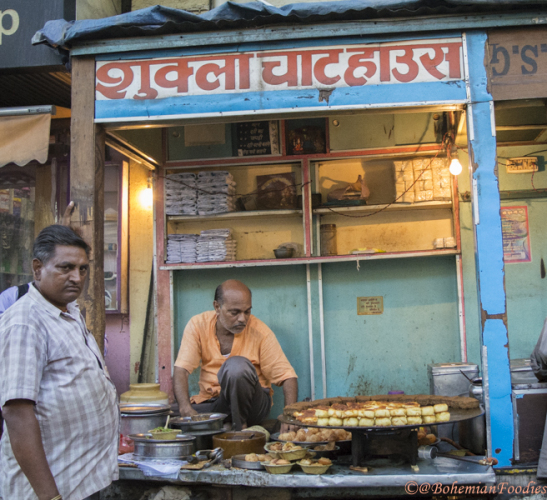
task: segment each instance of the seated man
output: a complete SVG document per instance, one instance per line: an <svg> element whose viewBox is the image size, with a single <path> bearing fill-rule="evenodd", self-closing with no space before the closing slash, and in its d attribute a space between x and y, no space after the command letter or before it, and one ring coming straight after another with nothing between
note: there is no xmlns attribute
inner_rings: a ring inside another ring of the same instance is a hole
<svg viewBox="0 0 547 500"><path fill-rule="evenodd" d="M213 304L215 309L192 317L185 329L174 370L174 390L182 417L199 413L220 412L230 415L235 431L261 423L268 415L271 409L272 383L283 387L285 406L297 401L298 387L296 374L283 352L273 332L262 322L251 314L252 301L251 292L242 282L229 280L217 287ZM188 377L199 365L201 360L200 394L189 399Z"/></svg>

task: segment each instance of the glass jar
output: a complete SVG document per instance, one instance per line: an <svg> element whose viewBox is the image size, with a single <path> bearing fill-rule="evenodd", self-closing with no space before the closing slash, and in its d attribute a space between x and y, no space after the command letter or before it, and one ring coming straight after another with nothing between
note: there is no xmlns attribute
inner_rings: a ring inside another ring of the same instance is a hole
<svg viewBox="0 0 547 500"><path fill-rule="evenodd" d="M337 247L336 224L322 224L320 227L320 247L321 256L333 256L337 255Z"/></svg>

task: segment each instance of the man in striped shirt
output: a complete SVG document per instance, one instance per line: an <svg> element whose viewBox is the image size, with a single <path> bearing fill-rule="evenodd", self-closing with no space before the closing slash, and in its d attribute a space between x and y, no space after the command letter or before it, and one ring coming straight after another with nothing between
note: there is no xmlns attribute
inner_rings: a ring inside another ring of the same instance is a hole
<svg viewBox="0 0 547 500"><path fill-rule="evenodd" d="M82 292L88 270L89 247L81 237L65 226L54 225L43 229L35 241L33 265L34 281L30 286L28 293L7 310L0 319L0 401L7 431L2 437L0 463L2 473L0 477L1 492L4 499L77 500L88 498L117 478L118 412L115 388L106 371L103 358L93 337L87 329L75 301Z"/></svg>

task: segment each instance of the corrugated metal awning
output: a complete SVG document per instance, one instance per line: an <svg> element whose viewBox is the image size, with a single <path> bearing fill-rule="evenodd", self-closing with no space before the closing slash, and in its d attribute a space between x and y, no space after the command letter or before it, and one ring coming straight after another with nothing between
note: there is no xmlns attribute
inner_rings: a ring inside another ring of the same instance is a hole
<svg viewBox="0 0 547 500"><path fill-rule="evenodd" d="M0 167L13 163L22 166L34 160L44 164L48 158L51 116L55 111L53 105L33 108L6 108L0 109Z"/></svg>

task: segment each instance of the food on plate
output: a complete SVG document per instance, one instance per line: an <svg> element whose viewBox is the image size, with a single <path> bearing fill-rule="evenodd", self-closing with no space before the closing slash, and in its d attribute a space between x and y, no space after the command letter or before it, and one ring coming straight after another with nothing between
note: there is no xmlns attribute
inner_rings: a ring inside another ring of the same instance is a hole
<svg viewBox="0 0 547 500"><path fill-rule="evenodd" d="M270 444L269 449L271 451L281 451L283 447L283 443L279 442L275 442L275 443Z"/></svg>
<svg viewBox="0 0 547 500"><path fill-rule="evenodd" d="M300 428L296 434L296 439L292 440L300 443L305 442L309 443L320 442L331 442L351 440L351 433L343 429L321 428L312 427L308 428ZM273 449L274 444L270 444L268 448L272 451L281 451L281 449ZM284 441L280 435L279 437L280 441Z"/></svg>
<svg viewBox="0 0 547 500"><path fill-rule="evenodd" d="M350 427L354 427L359 425L359 419L355 417L351 417L349 418L344 418L343 423L344 426Z"/></svg>
<svg viewBox="0 0 547 500"><path fill-rule="evenodd" d="M411 416L420 416L422 415L420 407L414 407L412 408L407 408L406 411L406 415L410 417Z"/></svg>
<svg viewBox="0 0 547 500"><path fill-rule="evenodd" d="M387 417L381 417L375 419L375 426L388 426L392 425L391 420L391 418Z"/></svg>
<svg viewBox="0 0 547 500"><path fill-rule="evenodd" d="M402 395L395 398L388 396L378 396L378 401L366 396L330 398L316 402L296 403L285 408L284 414L292 417L305 424L316 425L323 427L357 427L390 426L430 424L437 422L450 422L450 407L466 409L477 408L476 403L465 397L455 397L451 398L443 396L425 395L408 396ZM311 439L309 432L305 440L315 442L317 438ZM284 440L292 440L290 435L283 435ZM294 437L296 441L302 441L303 436Z"/></svg>
<svg viewBox="0 0 547 500"><path fill-rule="evenodd" d="M318 465L319 464L324 465L332 465L332 461L328 458L324 457L322 457L317 460Z"/></svg>
<svg viewBox="0 0 547 500"><path fill-rule="evenodd" d="M265 463L269 465L290 465L291 463L291 462L285 459L273 459L270 461Z"/></svg>
<svg viewBox="0 0 547 500"><path fill-rule="evenodd" d="M304 465L308 466L313 464L311 463L314 462L310 459L305 459L307 458L300 460L299 463L300 465Z"/></svg>
<svg viewBox="0 0 547 500"><path fill-rule="evenodd" d="M300 441L297 437L298 433L293 431L289 431L291 432L283 433L279 434L279 439L283 441Z"/></svg>
<svg viewBox="0 0 547 500"><path fill-rule="evenodd" d="M286 439L282 437L282 435L279 436L279 439L285 441L293 441L302 442L306 441L306 438L308 434L304 428L300 428L296 434L294 439Z"/></svg>
<svg viewBox="0 0 547 500"><path fill-rule="evenodd" d="M163 433L167 432L170 433L174 432L174 430L170 428L165 428L167 427L160 426L148 431L150 433Z"/></svg>
<svg viewBox="0 0 547 500"><path fill-rule="evenodd" d="M421 412L422 416L431 416L435 415L434 407L432 406L425 406L421 408Z"/></svg>
<svg viewBox="0 0 547 500"><path fill-rule="evenodd" d="M418 425L422 424L423 421L421 416L407 416L407 425Z"/></svg>
<svg viewBox="0 0 547 500"><path fill-rule="evenodd" d="M408 424L406 416L399 416L395 417L392 417L392 425L398 426L402 425L406 425Z"/></svg>
<svg viewBox="0 0 547 500"><path fill-rule="evenodd" d="M364 427L371 427L375 425L375 419L373 418L360 418L359 421L359 426Z"/></svg>
<svg viewBox="0 0 547 500"><path fill-rule="evenodd" d="M300 450L303 448L302 447L291 442L287 442L283 444L281 450L282 451L286 452L287 451L293 451Z"/></svg>
<svg viewBox="0 0 547 500"><path fill-rule="evenodd" d="M253 453L245 455L245 461L248 462L258 462L260 461L258 456L256 453Z"/></svg>
<svg viewBox="0 0 547 500"><path fill-rule="evenodd" d="M316 451L331 451L335 449L335 441L330 441L328 444L324 445L319 445L314 447L313 450Z"/></svg>
<svg viewBox="0 0 547 500"><path fill-rule="evenodd" d="M441 413L436 413L435 418L436 418L436 422L448 422L450 419L450 413L448 412L439 412Z"/></svg>

